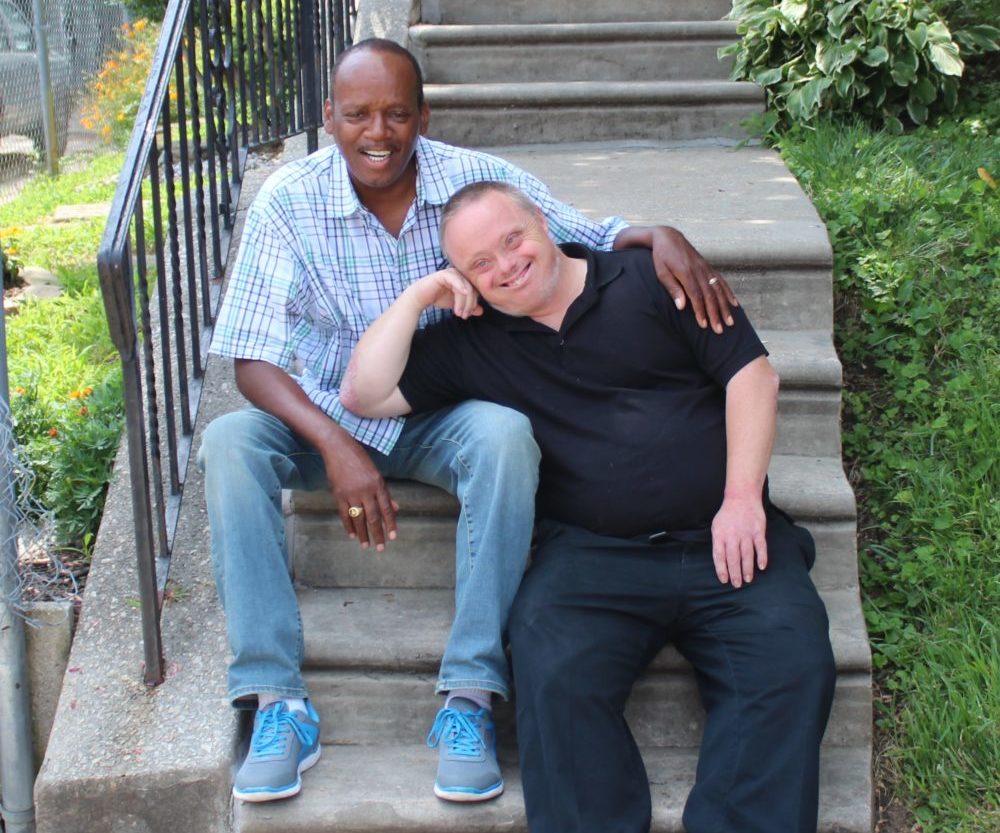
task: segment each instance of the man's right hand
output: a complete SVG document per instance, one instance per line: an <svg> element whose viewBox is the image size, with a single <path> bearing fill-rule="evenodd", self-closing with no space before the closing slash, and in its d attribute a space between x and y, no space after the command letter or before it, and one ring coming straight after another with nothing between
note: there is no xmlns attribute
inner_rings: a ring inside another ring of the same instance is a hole
<svg viewBox="0 0 1000 833"><path fill-rule="evenodd" d="M464 276L451 266L423 277L412 284L407 291L412 294L421 310L433 306L438 308L451 310L458 317L464 319L482 314L483 310L480 304L477 290Z"/></svg>
<svg viewBox="0 0 1000 833"><path fill-rule="evenodd" d="M392 500L384 481L362 445L311 401L296 382L283 370L265 361L237 359L235 363L235 378L240 391L254 405L278 418L321 454L328 479L345 531L366 549L373 540L378 551L384 550L385 542L396 538L395 513L399 508ZM351 507L362 510L351 517Z"/></svg>
<svg viewBox="0 0 1000 833"><path fill-rule="evenodd" d="M345 432L333 445L325 444L321 451L330 485L344 529L351 538L357 539L364 550L373 542L377 551L384 550L386 542L397 538L396 513L399 507L392 499L384 480L361 445Z"/></svg>

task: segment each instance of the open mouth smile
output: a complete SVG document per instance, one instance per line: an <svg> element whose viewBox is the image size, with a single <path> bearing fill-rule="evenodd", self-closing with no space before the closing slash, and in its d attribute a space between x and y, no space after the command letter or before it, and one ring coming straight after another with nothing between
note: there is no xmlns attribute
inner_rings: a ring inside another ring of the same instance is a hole
<svg viewBox="0 0 1000 833"><path fill-rule="evenodd" d="M511 290L517 290L526 283L530 264L526 264L523 268L510 277L499 284L500 288Z"/></svg>
<svg viewBox="0 0 1000 833"><path fill-rule="evenodd" d="M370 162L376 164L383 164L387 162L393 154L393 151L389 150L359 150L360 155Z"/></svg>

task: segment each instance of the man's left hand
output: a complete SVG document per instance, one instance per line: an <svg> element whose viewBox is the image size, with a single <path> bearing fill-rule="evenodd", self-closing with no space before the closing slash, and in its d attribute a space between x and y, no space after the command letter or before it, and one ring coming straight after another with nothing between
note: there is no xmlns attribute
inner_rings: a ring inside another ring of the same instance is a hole
<svg viewBox="0 0 1000 833"><path fill-rule="evenodd" d="M651 228L653 262L658 278L673 298L678 309L683 309L688 299L691 303L698 325L704 328L708 323L716 333L723 333L723 322L731 327L734 322L730 308L738 305L735 295L724 278L705 260L679 230L665 226L655 226Z"/></svg>
<svg viewBox="0 0 1000 833"><path fill-rule="evenodd" d="M711 529L714 566L720 582L729 583L736 589L753 580L755 563L758 570L764 570L767 565L766 518L760 498L734 498L727 497L713 520Z"/></svg>

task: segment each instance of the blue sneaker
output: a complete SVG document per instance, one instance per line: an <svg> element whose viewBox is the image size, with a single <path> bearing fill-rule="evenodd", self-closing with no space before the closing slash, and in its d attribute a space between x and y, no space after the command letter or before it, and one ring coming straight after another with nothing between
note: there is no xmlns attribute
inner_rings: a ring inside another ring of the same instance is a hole
<svg viewBox="0 0 1000 833"><path fill-rule="evenodd" d="M235 778L233 794L237 799L249 802L262 802L293 796L301 791L301 773L315 764L320 756L319 731L319 717L310 703L306 700L307 714L297 710L291 712L283 701L277 701L257 711L249 751Z"/></svg>
<svg viewBox="0 0 1000 833"><path fill-rule="evenodd" d="M448 706L439 711L426 741L430 748L439 747L439 763L434 789L435 796L445 800L463 802L485 801L503 793L504 783L496 757L496 734L491 712L464 698L454 697Z"/></svg>

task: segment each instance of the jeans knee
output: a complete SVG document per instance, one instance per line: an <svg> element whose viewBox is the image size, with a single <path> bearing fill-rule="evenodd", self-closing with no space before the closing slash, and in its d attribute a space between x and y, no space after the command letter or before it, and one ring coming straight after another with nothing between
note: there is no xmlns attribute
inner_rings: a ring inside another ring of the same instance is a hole
<svg viewBox="0 0 1000 833"><path fill-rule="evenodd" d="M475 447L477 455L494 466L501 460L505 467L519 471L534 472L536 477L541 455L534 437L530 420L524 414L509 408L483 402L481 427Z"/></svg>

